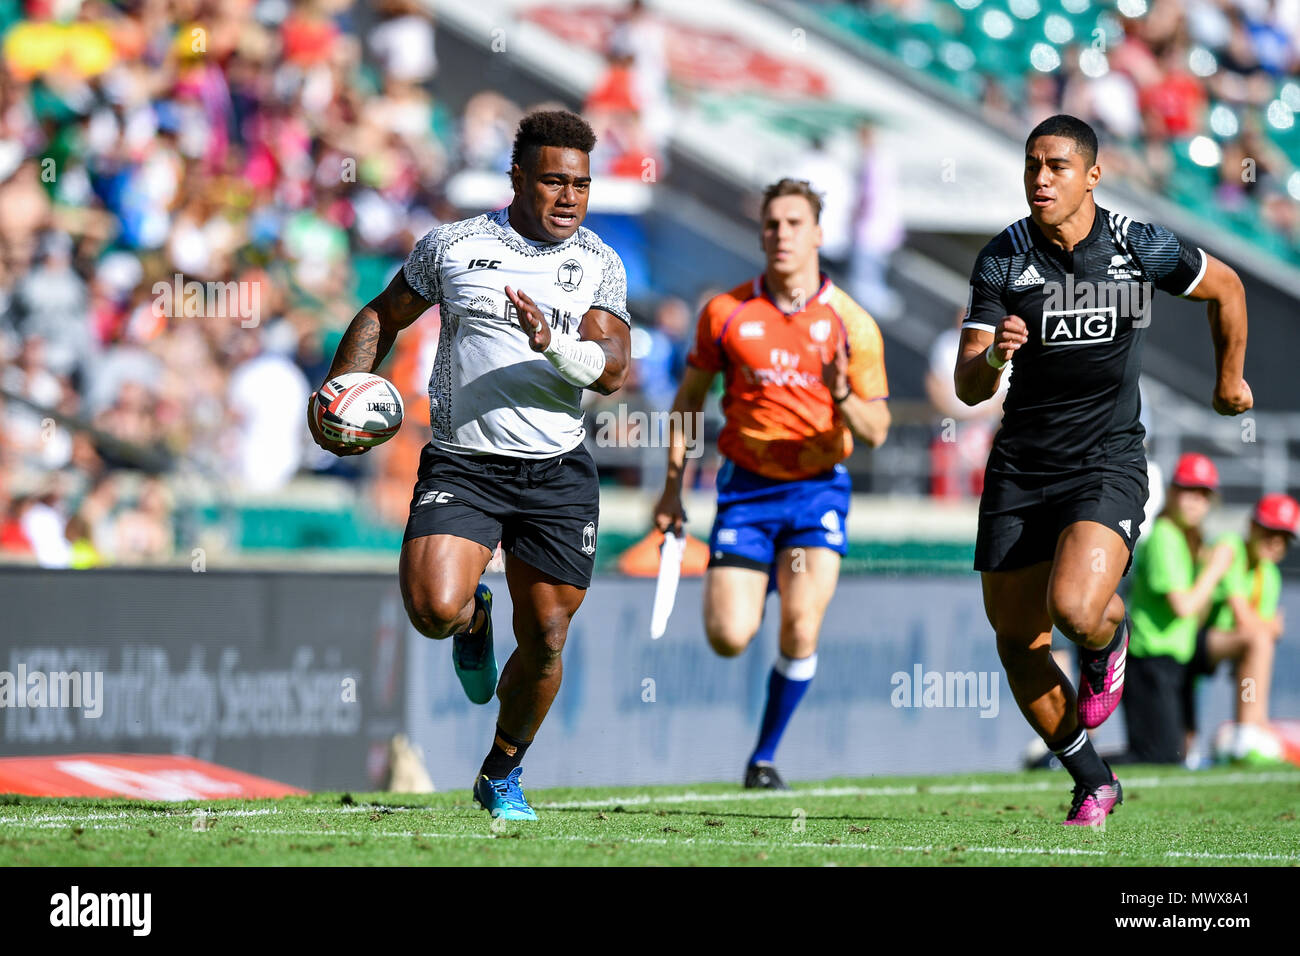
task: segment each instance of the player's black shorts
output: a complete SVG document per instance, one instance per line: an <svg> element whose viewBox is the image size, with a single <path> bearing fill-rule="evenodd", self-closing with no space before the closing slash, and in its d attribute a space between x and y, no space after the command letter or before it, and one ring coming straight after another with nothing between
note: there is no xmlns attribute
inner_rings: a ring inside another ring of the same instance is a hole
<svg viewBox="0 0 1300 956"><path fill-rule="evenodd" d="M545 459L446 454L430 444L423 449L404 540L435 534L447 534L475 541L493 550L499 541L505 551L561 582L586 589L593 573L598 523L599 495L597 468L583 445L563 455Z"/></svg>
<svg viewBox="0 0 1300 956"><path fill-rule="evenodd" d="M1080 521L1096 521L1116 531L1127 544L1130 558L1123 573L1127 575L1143 518L1148 492L1146 461L1140 458L1132 461L1095 466L1061 477L1046 479L996 471L991 459L980 504L974 567L976 571L1012 571L1054 558L1059 535L1067 525Z"/></svg>

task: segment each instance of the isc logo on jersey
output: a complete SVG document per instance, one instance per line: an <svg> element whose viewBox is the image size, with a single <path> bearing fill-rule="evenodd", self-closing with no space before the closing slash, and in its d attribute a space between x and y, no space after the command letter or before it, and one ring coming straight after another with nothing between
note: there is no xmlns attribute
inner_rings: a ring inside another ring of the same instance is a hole
<svg viewBox="0 0 1300 956"><path fill-rule="evenodd" d="M1045 309L1043 313L1041 342L1045 346L1072 345L1092 345L1112 342L1116 336L1117 314L1114 307L1092 309L1054 310Z"/></svg>

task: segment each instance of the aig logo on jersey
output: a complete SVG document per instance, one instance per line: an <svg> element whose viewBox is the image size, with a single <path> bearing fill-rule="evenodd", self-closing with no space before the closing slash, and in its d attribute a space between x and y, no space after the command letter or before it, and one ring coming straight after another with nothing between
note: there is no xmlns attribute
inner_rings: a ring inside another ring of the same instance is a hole
<svg viewBox="0 0 1300 956"><path fill-rule="evenodd" d="M1066 310L1043 310L1041 342L1045 346L1076 345L1092 345L1112 342L1116 336L1117 314L1115 307Z"/></svg>

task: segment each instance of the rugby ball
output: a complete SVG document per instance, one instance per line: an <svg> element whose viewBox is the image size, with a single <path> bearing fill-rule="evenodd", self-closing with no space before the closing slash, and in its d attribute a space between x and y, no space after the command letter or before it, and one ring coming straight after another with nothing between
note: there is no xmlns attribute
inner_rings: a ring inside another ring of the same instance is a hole
<svg viewBox="0 0 1300 956"><path fill-rule="evenodd" d="M369 373L353 372L328 378L317 394L314 409L317 424L322 434L329 440L350 446L371 447L384 443L396 433L403 420L404 406L398 389L383 377Z"/></svg>

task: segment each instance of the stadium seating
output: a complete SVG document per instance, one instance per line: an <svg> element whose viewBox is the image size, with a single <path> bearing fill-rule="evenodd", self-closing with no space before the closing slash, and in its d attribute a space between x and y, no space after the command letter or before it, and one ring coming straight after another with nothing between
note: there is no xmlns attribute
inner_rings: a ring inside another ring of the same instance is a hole
<svg viewBox="0 0 1300 956"><path fill-rule="evenodd" d="M928 0L907 6L913 15L905 16L888 4L834 3L818 7L827 24L867 42L901 64L930 76L973 104L984 101L996 85L1004 101L1018 111L1026 104L1028 80L1036 72L1056 78L1058 93L1071 81L1099 76L1112 68L1108 59L1126 41L1150 47L1138 28L1149 7L1145 0L1100 3L1095 0ZM1212 82L1232 69L1223 62L1225 52L1193 42L1187 52L1185 69L1198 78L1206 98L1194 134L1166 136L1146 126L1142 141L1103 136L1103 145L1138 156L1151 142L1167 151L1172 165L1169 175L1153 184L1199 217L1224 227L1284 261L1300 265L1300 237L1292 226L1271 222L1260 198L1264 195L1281 195L1300 202L1300 175L1294 168L1300 156L1300 131L1293 114L1300 105L1300 89L1293 62L1287 69L1266 69L1267 60L1252 72L1267 76L1273 92L1267 102L1233 102L1221 96L1226 87ZM1221 152L1251 126L1260 130L1268 145L1286 159L1281 168L1257 171L1259 188L1248 182L1248 202L1236 207L1220 196L1221 178L1233 171L1218 169ZM1087 68L1067 62L1069 51L1088 51ZM1277 30L1272 24L1250 23L1251 31ZM1207 137L1215 149L1203 141L1192 148L1197 137Z"/></svg>

